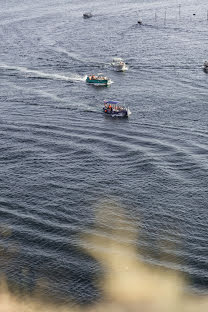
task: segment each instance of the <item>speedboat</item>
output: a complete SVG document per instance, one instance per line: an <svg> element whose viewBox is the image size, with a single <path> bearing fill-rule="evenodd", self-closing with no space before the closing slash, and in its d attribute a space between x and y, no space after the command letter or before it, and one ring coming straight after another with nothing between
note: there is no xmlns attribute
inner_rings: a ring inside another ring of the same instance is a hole
<svg viewBox="0 0 208 312"><path fill-rule="evenodd" d="M107 115L113 117L129 117L129 116L131 113L128 107L121 106L118 101L113 101L109 100L111 101L104 101L104 103L103 112Z"/></svg>
<svg viewBox="0 0 208 312"><path fill-rule="evenodd" d="M87 12L83 14L83 18L87 18L85 19L90 18L93 16L91 12Z"/></svg>
<svg viewBox="0 0 208 312"><path fill-rule="evenodd" d="M118 71L124 71L128 69L128 68L123 60L124 59L118 58L114 58L112 63L111 64L114 69Z"/></svg>
<svg viewBox="0 0 208 312"><path fill-rule="evenodd" d="M101 74L97 74L99 75L91 75L87 76L86 81L86 82L90 84L102 86L106 86L110 84L111 82L111 80L107 77L106 77Z"/></svg>

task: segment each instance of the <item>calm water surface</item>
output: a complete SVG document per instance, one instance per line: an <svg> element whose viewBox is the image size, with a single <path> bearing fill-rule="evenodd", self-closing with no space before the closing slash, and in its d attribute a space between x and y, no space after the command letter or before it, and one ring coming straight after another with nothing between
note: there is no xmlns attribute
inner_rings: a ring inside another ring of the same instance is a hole
<svg viewBox="0 0 208 312"><path fill-rule="evenodd" d="M113 201L123 207L128 218L123 230L128 230L134 222L135 235L140 232L140 238L131 243L144 252L139 256L148 262L177 270L188 275L191 287L202 292L207 292L208 284L208 219L207 215L208 175L208 103L208 75L202 69L202 64L208 57L208 45L207 0L193 0L181 1L181 14L179 18L178 1L123 1L83 1L50 0L6 1L1 0L0 19L0 165L0 245L3 256L0 262L1 271L8 275L8 279L27 289L33 288L38 280L45 279L50 286L44 291L56 294L57 299L72 297L80 301L91 301L99 296L93 277L101 271L96 261L80 250L80 236L96 230L93 226L95 219L95 208L103 208L101 201ZM119 100L128 104L133 114L128 120L113 120L102 115L102 104L105 99ZM85 83L86 74L100 72L105 74L113 80L113 84L106 88L96 88ZM112 70L110 63L114 57L122 57L128 64L129 70L123 74ZM100 221L105 230L99 234L105 236L110 227L112 214L117 217L120 212L112 207ZM87 10L95 14L91 19L85 20L81 16ZM143 26L137 24L138 18L142 18Z"/></svg>

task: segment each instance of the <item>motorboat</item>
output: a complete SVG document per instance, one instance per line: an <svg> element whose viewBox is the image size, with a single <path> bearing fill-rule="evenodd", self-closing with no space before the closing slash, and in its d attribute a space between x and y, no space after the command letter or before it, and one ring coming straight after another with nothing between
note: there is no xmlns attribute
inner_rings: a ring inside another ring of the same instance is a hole
<svg viewBox="0 0 208 312"><path fill-rule="evenodd" d="M113 68L117 71L124 71L128 69L128 68L122 58L114 58L112 63L111 64Z"/></svg>
<svg viewBox="0 0 208 312"><path fill-rule="evenodd" d="M90 84L102 86L106 86L110 84L111 84L111 80L107 77L106 77L101 74L97 74L99 75L91 75L87 76L86 81L86 82Z"/></svg>
<svg viewBox="0 0 208 312"><path fill-rule="evenodd" d="M87 12L83 14L83 18L88 19L86 18L91 18L93 16L91 12Z"/></svg>
<svg viewBox="0 0 208 312"><path fill-rule="evenodd" d="M125 117L129 117L129 116L131 113L128 107L123 106L119 104L119 101L114 101L108 100L110 101L104 101L104 103L103 112L107 115L113 117L117 117L121 118Z"/></svg>

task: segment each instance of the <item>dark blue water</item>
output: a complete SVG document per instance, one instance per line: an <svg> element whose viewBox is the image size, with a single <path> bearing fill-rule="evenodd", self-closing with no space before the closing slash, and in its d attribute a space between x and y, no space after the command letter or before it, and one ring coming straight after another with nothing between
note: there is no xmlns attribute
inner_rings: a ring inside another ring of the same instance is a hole
<svg viewBox="0 0 208 312"><path fill-rule="evenodd" d="M181 2L181 17L177 1L114 1L54 0L20 1L1 1L0 18L0 181L0 225L1 269L9 279L25 289L33 289L40 280L47 281L46 294L53 293L58 299L74 298L79 301L90 301L100 296L93 279L102 271L99 264L82 250L80 238L95 230L95 211L104 207L102 201L113 202L122 207L128 217L123 230L128 230L133 224L138 237L132 244L143 253L137 256L153 264L175 269L187 275L191 287L199 291L207 292L208 284L208 219L207 215L208 175L208 104L208 75L202 69L202 64L208 57L208 41L207 4L205 0ZM105 99L119 100L130 107L132 114L128 120L115 120L102 115L102 106ZM85 83L86 74L102 72L113 80L113 84L106 88L96 88ZM112 215L119 218L119 211L109 204L105 218L100 221L103 227L103 237L110 230ZM122 57L128 64L129 70L123 74L113 71L110 64L114 57ZM91 11L95 15L90 19L84 20L81 15L86 11ZM138 17L143 19L143 26L137 24Z"/></svg>

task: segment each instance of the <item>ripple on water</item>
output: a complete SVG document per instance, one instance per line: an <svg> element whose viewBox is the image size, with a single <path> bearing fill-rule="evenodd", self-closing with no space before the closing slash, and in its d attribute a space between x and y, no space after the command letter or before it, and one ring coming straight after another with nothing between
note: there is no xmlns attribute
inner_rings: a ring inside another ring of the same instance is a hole
<svg viewBox="0 0 208 312"><path fill-rule="evenodd" d="M184 7L183 18L175 24L178 7L171 3L168 7L167 24L160 16L159 11L164 12L164 6L157 3L158 21L154 19L155 4L150 1L142 4L121 2L119 7L111 3L111 12L109 16L109 2L91 3L91 8L98 13L89 21L82 19L83 9L89 5L80 0L74 4L61 4L55 0L48 11L48 4L41 1L27 4L14 0L11 6L2 4L1 17L1 82L0 109L1 113L0 142L0 179L1 183L0 200L0 213L3 226L12 230L9 236L0 235L0 242L13 258L10 266L1 266L13 280L34 286L34 282L41 278L47 278L51 287L48 292L55 292L61 299L63 294L87 301L98 298L99 294L93 281L94 274L101 272L99 265L81 248L84 244L80 237L93 235L102 240L112 238L114 242L131 244L140 250L144 260L156 265L166 266L186 273L197 286L207 287L207 265L206 252L207 230L207 155L207 76L200 67L206 54L206 25L203 21L202 11L205 7L205 0L201 0L200 10L194 20L189 19L196 8L194 4ZM132 112L130 120L113 120L102 115L103 99L117 99L129 105ZM108 88L92 88L85 83L86 75L102 71L115 82ZM128 63L129 69L126 73L113 72L109 65L114 57L121 57ZM130 237L113 233L114 227L113 220L122 219L122 214L111 202L118 202L125 212L125 219L116 227L119 233L130 233ZM145 12L143 27L138 26L132 13L138 9L138 4ZM96 206L106 213L100 216L99 230L94 226ZM91 242L90 249L99 250L99 243ZM100 203L103 199L107 200L110 212ZM22 272L23 267L29 268L27 278Z"/></svg>

